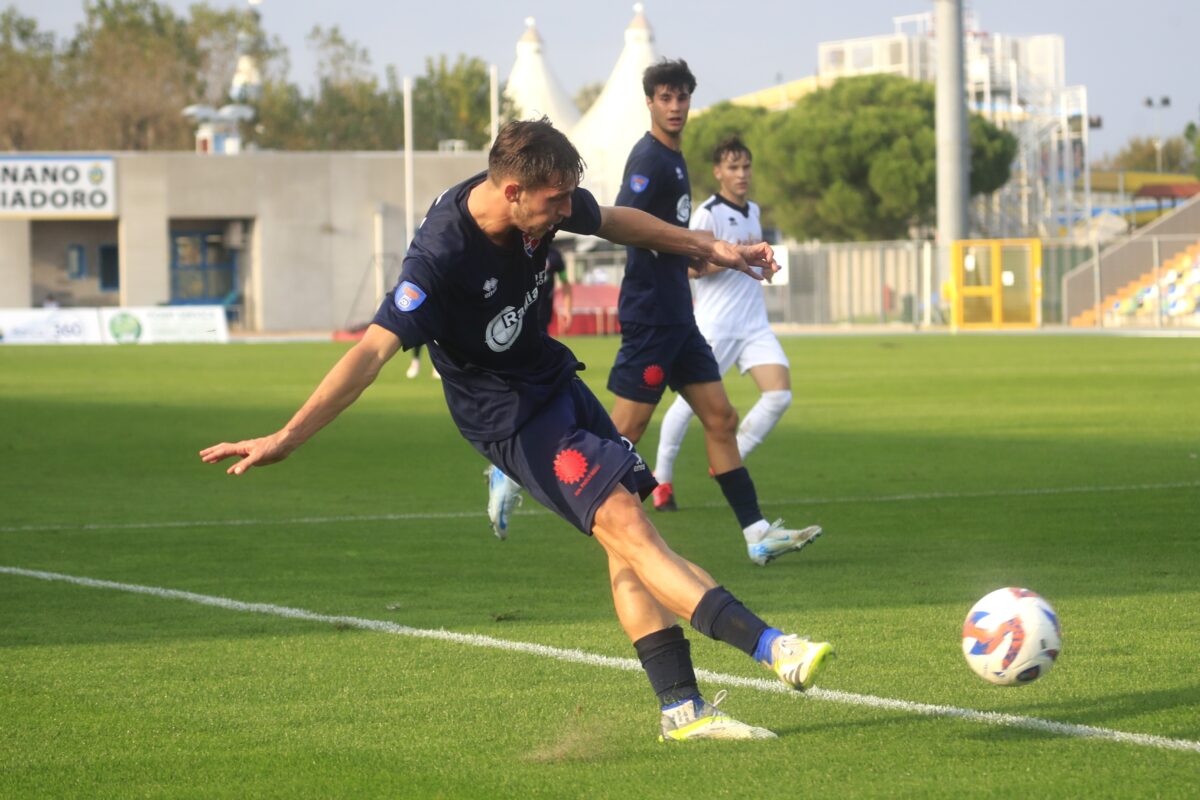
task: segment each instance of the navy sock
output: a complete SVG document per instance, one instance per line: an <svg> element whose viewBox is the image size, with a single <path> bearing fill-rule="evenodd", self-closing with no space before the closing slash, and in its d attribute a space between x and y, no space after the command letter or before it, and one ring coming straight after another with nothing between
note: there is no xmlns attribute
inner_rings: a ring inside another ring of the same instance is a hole
<svg viewBox="0 0 1200 800"><path fill-rule="evenodd" d="M715 640L726 642L753 657L763 633L770 626L750 611L727 590L719 586L705 592L692 615L691 624L699 632Z"/></svg>
<svg viewBox="0 0 1200 800"><path fill-rule="evenodd" d="M727 501L733 510L742 528L747 528L763 519L759 506L755 486L745 466L714 476Z"/></svg>
<svg viewBox="0 0 1200 800"><path fill-rule="evenodd" d="M635 649L661 706L665 707L700 695L690 655L690 646L680 626L676 625L669 628L652 633L634 642Z"/></svg>

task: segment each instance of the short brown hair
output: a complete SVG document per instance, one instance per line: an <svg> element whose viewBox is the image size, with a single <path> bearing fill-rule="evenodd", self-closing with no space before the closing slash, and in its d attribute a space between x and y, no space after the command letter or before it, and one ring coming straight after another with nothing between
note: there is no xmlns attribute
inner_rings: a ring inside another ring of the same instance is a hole
<svg viewBox="0 0 1200 800"><path fill-rule="evenodd" d="M489 177L495 182L505 177L514 178L528 188L534 189L571 183L578 185L582 178L585 164L578 151L563 133L554 128L546 116L538 120L519 120L510 122L501 128L489 153L488 162Z"/></svg>
<svg viewBox="0 0 1200 800"><path fill-rule="evenodd" d="M744 143L737 134L722 139L716 146L712 152L712 162L714 166L719 165L723 160L726 155L737 156L735 155L744 154L752 161L752 154L749 148Z"/></svg>
<svg viewBox="0 0 1200 800"><path fill-rule="evenodd" d="M647 68L643 74L643 85L644 93L647 98L653 97L657 88L663 86L675 89L686 90L689 95L695 92L696 80L684 59L668 60L663 59Z"/></svg>

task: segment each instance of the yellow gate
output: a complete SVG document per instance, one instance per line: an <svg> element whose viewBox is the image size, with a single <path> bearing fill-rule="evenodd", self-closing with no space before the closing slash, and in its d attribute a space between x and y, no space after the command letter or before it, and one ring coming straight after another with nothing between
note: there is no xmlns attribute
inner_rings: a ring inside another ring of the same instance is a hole
<svg viewBox="0 0 1200 800"><path fill-rule="evenodd" d="M951 264L953 280L953 324L957 329L979 329L1038 327L1041 323L1041 281L1042 245L1039 239L956 240L952 245Z"/></svg>

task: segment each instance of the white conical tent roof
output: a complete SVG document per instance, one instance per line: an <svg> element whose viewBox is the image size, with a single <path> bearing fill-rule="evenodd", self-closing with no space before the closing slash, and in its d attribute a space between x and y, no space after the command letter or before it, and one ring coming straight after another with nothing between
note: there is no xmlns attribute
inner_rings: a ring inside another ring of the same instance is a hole
<svg viewBox="0 0 1200 800"><path fill-rule="evenodd" d="M525 19L526 31L516 45L517 56L505 87L505 94L514 104L519 119L534 119L546 115L555 127L566 133L579 121L580 115L574 103L548 70L543 55L543 42L537 31L534 18L530 17Z"/></svg>
<svg viewBox="0 0 1200 800"><path fill-rule="evenodd" d="M653 33L644 15L642 3L634 5L635 16L624 33L624 48L603 90L569 135L588 165L583 185L592 191L602 204L612 204L619 190L625 163L632 147L649 128L649 117L642 85L643 71L657 60L653 44Z"/></svg>

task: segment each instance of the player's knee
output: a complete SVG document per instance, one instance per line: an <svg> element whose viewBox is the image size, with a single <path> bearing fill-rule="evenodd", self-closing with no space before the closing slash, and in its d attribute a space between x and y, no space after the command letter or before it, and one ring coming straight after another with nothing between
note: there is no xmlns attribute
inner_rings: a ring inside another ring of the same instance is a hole
<svg viewBox="0 0 1200 800"><path fill-rule="evenodd" d="M706 433L711 435L726 436L735 434L739 420L737 410L730 404L726 404L711 411L705 415L703 422Z"/></svg>
<svg viewBox="0 0 1200 800"><path fill-rule="evenodd" d="M597 509L594 519L594 532L604 547L626 562L636 562L640 551L648 547L657 547L661 540L636 497L628 492L614 492Z"/></svg>

